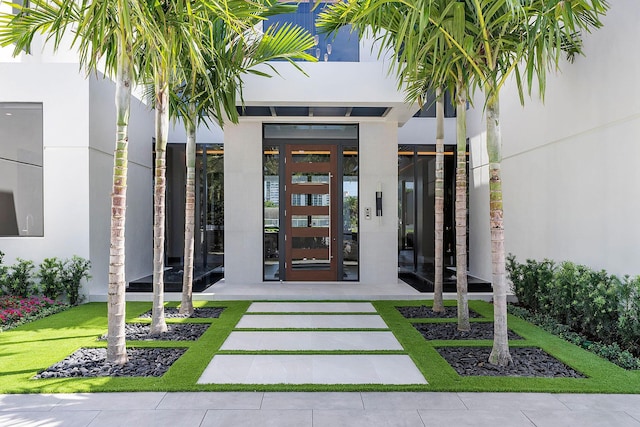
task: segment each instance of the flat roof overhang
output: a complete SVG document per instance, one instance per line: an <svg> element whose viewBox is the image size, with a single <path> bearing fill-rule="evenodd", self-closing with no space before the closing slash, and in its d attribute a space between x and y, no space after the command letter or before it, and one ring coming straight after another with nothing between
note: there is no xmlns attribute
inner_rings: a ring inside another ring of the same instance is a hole
<svg viewBox="0 0 640 427"><path fill-rule="evenodd" d="M375 120L394 121L400 126L407 122L419 108L416 104L406 103L394 77L388 74L388 67L384 62L336 62L298 63L304 73L297 69L291 64L284 62L271 63L277 73L269 67L260 68L260 71L271 74L271 79L251 74L245 76L243 93L244 105L237 107L242 120L281 121L285 120L294 122L309 121L327 121L346 122Z"/></svg>

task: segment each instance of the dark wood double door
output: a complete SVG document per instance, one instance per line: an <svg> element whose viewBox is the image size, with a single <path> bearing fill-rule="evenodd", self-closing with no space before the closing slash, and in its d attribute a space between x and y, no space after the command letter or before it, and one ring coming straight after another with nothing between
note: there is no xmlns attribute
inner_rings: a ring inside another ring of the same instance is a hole
<svg viewBox="0 0 640 427"><path fill-rule="evenodd" d="M287 144L285 151L285 197L286 201L285 214L285 263L286 277L288 281L337 281L338 264L337 245L339 220L338 215L338 198L341 194L337 177L338 145L306 145Z"/></svg>

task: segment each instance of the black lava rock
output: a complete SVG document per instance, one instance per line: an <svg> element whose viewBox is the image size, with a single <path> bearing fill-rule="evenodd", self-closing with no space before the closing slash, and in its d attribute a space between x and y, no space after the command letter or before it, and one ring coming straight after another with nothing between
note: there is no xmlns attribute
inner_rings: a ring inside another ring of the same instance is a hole
<svg viewBox="0 0 640 427"><path fill-rule="evenodd" d="M460 376L506 376L521 377L584 378L586 377L538 348L532 347L510 347L510 353L514 362L505 367L498 367L487 362L492 349L488 347L442 347L436 349L439 353L454 369Z"/></svg>
<svg viewBox="0 0 640 427"><path fill-rule="evenodd" d="M126 340L143 340L147 341L152 340L190 341L194 341L200 338L204 332L208 329L209 324L182 323L183 324L167 324L168 331L159 335L150 335L150 324L141 324L126 324L125 327ZM107 333L100 338L100 340L107 340Z"/></svg>
<svg viewBox="0 0 640 427"><path fill-rule="evenodd" d="M194 312L190 315L180 314L178 308L174 307L165 307L164 312L165 318L218 318L223 311L224 311L225 307L210 307L194 308ZM149 310L138 317L141 318L152 318L152 312L153 311Z"/></svg>
<svg viewBox="0 0 640 427"><path fill-rule="evenodd" d="M33 379L80 377L115 377L119 376L136 377L158 377L163 375L169 368L187 349L183 348L133 348L127 349L128 362L122 366L106 362L106 348L81 348L63 360L51 366L37 374Z"/></svg>
<svg viewBox="0 0 640 427"><path fill-rule="evenodd" d="M434 312L432 308L424 305L419 306L407 306L395 307L405 318L457 318L457 307L444 307L444 312ZM482 316L470 309L469 314L469 318L478 318Z"/></svg>
<svg viewBox="0 0 640 427"><path fill-rule="evenodd" d="M471 330L466 332L457 331L457 323L446 322L446 323L441 322L439 323L414 323L413 326L428 340L465 340L488 339L493 339L493 335L494 331L492 322L471 322ZM523 338L509 329L507 337L511 340L520 340Z"/></svg>

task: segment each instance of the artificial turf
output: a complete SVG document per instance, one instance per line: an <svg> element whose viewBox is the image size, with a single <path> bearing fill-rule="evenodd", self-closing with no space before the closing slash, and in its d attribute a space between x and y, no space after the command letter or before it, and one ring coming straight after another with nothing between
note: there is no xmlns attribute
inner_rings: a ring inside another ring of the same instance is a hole
<svg viewBox="0 0 640 427"><path fill-rule="evenodd" d="M439 355L436 348L446 346L492 346L492 340L453 340L427 341L411 324L417 322L429 322L456 321L456 319L407 319L397 310L398 306L431 305L431 301L373 301L372 303L427 380L428 385L350 385L346 384L326 385L231 385L197 384L198 379L214 355L244 352L221 352L219 348L249 307L250 301L195 302L197 306L226 307L219 318L203 319L167 319L167 323L212 323L198 341L127 341L128 347L186 347L188 351L161 377L122 377L31 379L36 373L60 361L82 347L106 347L106 342L96 340L107 331L106 303L88 303L0 334L0 393L56 393L124 391L469 391L502 392L635 393L640 393L640 371L627 371L589 352L550 334L519 318L509 315L509 328L525 339L511 342L510 346L538 347L586 376L586 378L533 378L511 377L462 377ZM128 302L127 307L127 322L143 323L150 321L136 318L151 307L149 302ZM471 319L472 323L492 320L492 305L479 301L469 301L470 308L483 317ZM354 352L274 352L257 353L300 353L345 354ZM381 351L374 354L404 353ZM446 305L455 305L455 301L447 301Z"/></svg>

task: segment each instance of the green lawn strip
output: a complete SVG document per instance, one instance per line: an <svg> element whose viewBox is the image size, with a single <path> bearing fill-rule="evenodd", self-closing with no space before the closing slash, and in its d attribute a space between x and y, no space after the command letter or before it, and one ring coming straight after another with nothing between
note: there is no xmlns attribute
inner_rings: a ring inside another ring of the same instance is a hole
<svg viewBox="0 0 640 427"><path fill-rule="evenodd" d="M70 381L65 379L35 380L30 379L40 371L65 358L80 348L100 346L96 339L106 332L106 303L91 303L75 307L63 312L30 323L0 334L0 393L54 392L68 391L65 385ZM90 391L94 384L104 383L107 379L93 379L79 386L81 391Z"/></svg>
<svg viewBox="0 0 640 427"><path fill-rule="evenodd" d="M492 347L492 340L483 340L427 341L412 325L414 319L405 319L394 307L404 305L405 301L379 301L374 303L379 312L429 382L429 389L436 391L505 391L516 392L529 391L533 392L628 393L640 393L640 371L627 371L583 349L561 339L519 318L509 315L509 328L525 339L510 341L510 347L538 347L588 377L584 379L560 378L488 377L460 377L437 352L437 347L452 346L471 346ZM492 318L492 304L480 301L469 301L470 307L484 316ZM426 319L432 321L441 319ZM428 305L424 303L415 305Z"/></svg>
<svg viewBox="0 0 640 427"><path fill-rule="evenodd" d="M189 350L160 378L123 377L71 378L35 380L31 379L37 372L62 360L80 348L87 347L106 347L106 342L96 340L107 331L106 303L85 304L57 314L0 334L0 393L17 393L127 391L194 390L196 382L215 352L226 338L248 306L246 302L229 302L225 311L198 341L128 341L127 347L185 347ZM129 302L127 306L127 321L133 320L142 313L150 309L151 305L147 302Z"/></svg>
<svg viewBox="0 0 640 427"><path fill-rule="evenodd" d="M401 351L219 351L220 347L232 331L265 331L265 329L234 329L252 301L200 302L204 306L227 307L217 319L166 319L171 323L203 321L212 324L198 341L128 341L128 347L181 347L189 349L161 378L122 377L114 378L74 378L39 380L29 379L37 372L63 359L81 347L105 347L106 343L95 340L107 331L106 303L85 304L0 334L0 393L55 392L161 391L483 391L487 392L510 391L624 393L640 393L640 371L626 371L603 359L546 332L514 316L509 315L509 327L525 339L511 342L512 347L521 346L538 347L589 377L585 379L491 377L460 377L437 352L437 346L453 345L491 347L492 341L486 340L427 341L412 325L415 319L405 319L395 307L411 305L429 305L427 301L373 301L372 303L428 381L429 385L387 385L303 384L247 385L195 384L215 354L406 354ZM127 306L127 321L136 322L136 317L151 308L149 302L129 302ZM479 301L470 301L470 308L488 318L492 319L492 305ZM302 331L299 329L272 329L279 331ZM455 301L447 301L445 305L455 305ZM321 329L333 332L341 329ZM316 332L320 329L304 329Z"/></svg>

